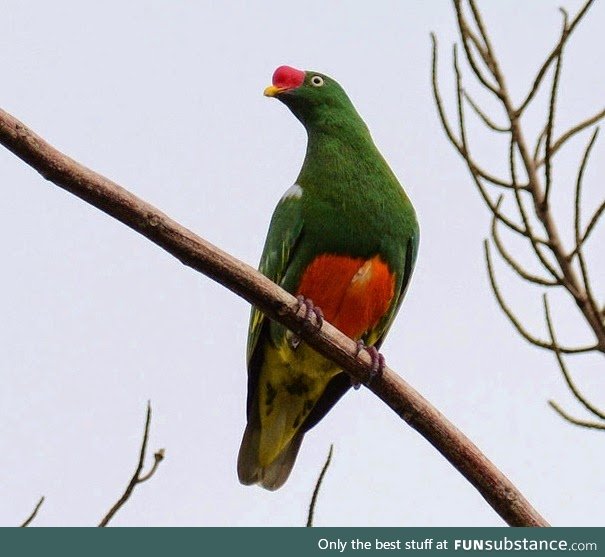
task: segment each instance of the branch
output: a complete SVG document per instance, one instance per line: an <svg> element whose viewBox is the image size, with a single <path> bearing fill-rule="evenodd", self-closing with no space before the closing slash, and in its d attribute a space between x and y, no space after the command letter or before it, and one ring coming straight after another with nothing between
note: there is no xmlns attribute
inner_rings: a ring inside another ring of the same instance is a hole
<svg viewBox="0 0 605 557"><path fill-rule="evenodd" d="M113 182L83 166L58 151L12 116L0 109L0 142L49 180L112 216L146 237L190 267L220 283L263 311L267 316L294 331L315 350L337 364L358 382L366 383L371 376L372 362L366 350L359 351L355 342L327 322L320 328L304 327L305 317L296 313L298 303L296 298L250 267L212 245L147 203ZM507 478L480 452L478 448L405 381L386 366L384 373L374 379L368 387L405 421L420 433L459 470L509 525L546 526L546 522Z"/></svg>
<svg viewBox="0 0 605 557"><path fill-rule="evenodd" d="M592 4L594 0L588 0L579 11L567 28L567 32L561 35L560 39L539 70L528 94L517 110L517 115L520 115L532 100L537 92L546 73L551 64L559 54L564 44L569 38L576 26L584 16Z"/></svg>
<svg viewBox="0 0 605 557"><path fill-rule="evenodd" d="M529 282L543 286L560 286L560 282L555 279L548 279L531 273L524 269L520 263L511 255L505 247L499 235L497 227L497 219L492 217L491 235L497 249L501 256L508 264L520 277ZM497 206L501 205L502 197L498 201Z"/></svg>
<svg viewBox="0 0 605 557"><path fill-rule="evenodd" d="M331 463L333 452L333 445L330 445L330 449L326 460L318 478L313 492L308 512L308 516L306 526L311 527L313 526L313 522L315 509L319 492L324 479L326 473Z"/></svg>
<svg viewBox="0 0 605 557"><path fill-rule="evenodd" d="M556 339L548 302L546 294L543 297L545 317L551 340L558 363L567 384L577 401L587 409L591 413L598 418L605 421L605 413L601 411L587 400L581 393L573 381L565 363L562 357L560 348Z"/></svg>
<svg viewBox="0 0 605 557"><path fill-rule="evenodd" d="M147 480L153 476L164 456L164 450L160 449L154 455L154 463L148 474L141 475L145 459L148 440L151 417L151 407L148 401L145 426L139 458L136 469L126 489L120 498L112 507L98 525L100 527L105 527L113 517L124 505L128 501L137 485Z"/></svg>
<svg viewBox="0 0 605 557"><path fill-rule="evenodd" d="M510 127L501 126L495 123L479 106L466 91L462 90L464 97L477 115L485 124L489 128L496 132L503 133L510 133Z"/></svg>
<svg viewBox="0 0 605 557"><path fill-rule="evenodd" d="M571 138L578 133L598 122L605 117L605 108L596 114L580 122L561 135L553 144L550 149L551 157ZM540 134L534 155L535 164L537 168L544 164L545 159L538 159L537 156L541 142L544 138L545 130Z"/></svg>
<svg viewBox="0 0 605 557"><path fill-rule="evenodd" d="M42 496L29 516L20 526L22 527L26 527L30 525L37 515L38 512L46 497Z"/></svg>
<svg viewBox="0 0 605 557"><path fill-rule="evenodd" d="M554 344L538 338L528 332L505 302L496 280L490 253L489 243L486 239L484 242L486 265L492 290L500 307L512 324L522 337L535 346L553 351L556 349ZM557 349L562 353L573 354L589 352L597 349L597 345L589 345L591 346L573 348L569 347L562 347L558 346Z"/></svg>
<svg viewBox="0 0 605 557"><path fill-rule="evenodd" d="M591 429L605 430L605 423L601 423L592 421L579 419L574 417L567 413L553 400L549 400L548 403L559 415L567 421L575 425Z"/></svg>

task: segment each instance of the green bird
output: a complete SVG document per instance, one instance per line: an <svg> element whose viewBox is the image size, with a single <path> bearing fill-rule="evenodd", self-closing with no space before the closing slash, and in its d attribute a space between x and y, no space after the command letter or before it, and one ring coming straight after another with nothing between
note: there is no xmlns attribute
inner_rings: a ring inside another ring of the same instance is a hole
<svg viewBox="0 0 605 557"><path fill-rule="evenodd" d="M392 323L408 287L418 251L419 229L414 208L402 187L375 145L367 127L340 85L325 74L281 66L274 73L271 85L263 93L284 103L305 127L308 137L306 156L296 183L285 192L273 214L259 267L260 272L298 297L307 314L314 311L320 324L323 317L351 338L368 347L377 373L385 363L377 351ZM278 489L288 478L305 433L321 419L352 385L348 375L281 325L268 319L254 307L251 313L247 350L248 378L247 423L238 457L238 477L244 485L258 484L269 490Z"/></svg>

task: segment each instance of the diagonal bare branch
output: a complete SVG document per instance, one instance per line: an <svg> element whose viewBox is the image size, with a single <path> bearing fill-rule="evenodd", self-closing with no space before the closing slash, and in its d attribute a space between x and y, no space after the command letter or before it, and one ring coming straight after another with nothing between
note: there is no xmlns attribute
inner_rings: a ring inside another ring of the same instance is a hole
<svg viewBox="0 0 605 557"><path fill-rule="evenodd" d="M534 97L539 89L543 79L550 66L557 56L567 40L595 0L588 0L580 9L577 14L568 26L567 31L559 40L543 64L538 71L530 90L524 100L516 111L519 117L527 107Z"/></svg>
<svg viewBox="0 0 605 557"><path fill-rule="evenodd" d="M567 384L572 393L578 402L588 410L588 411L601 420L605 420L605 412L603 412L593 405L584 397L575 384L572 379L568 369L562 357L562 351L556 339L551 317L547 296L544 293L543 300L545 317L554 352L558 363Z"/></svg>
<svg viewBox="0 0 605 557"><path fill-rule="evenodd" d="M547 124L546 129L545 158L545 188L542 202L546 208L549 202L549 196L552 183L552 139L556 104L556 100L560 77L565 39L568 33L568 13L561 9L563 16L563 27L560 42L560 47L556 56L556 62L549 101L549 107Z"/></svg>
<svg viewBox="0 0 605 557"><path fill-rule="evenodd" d="M461 40L465 53L467 59L476 77L483 85L487 89L500 99L501 93L497 85L488 80L479 66L469 43L472 44L479 54L482 60L485 60L485 48L470 28L464 16L460 0L454 0L454 5L458 22L458 26L460 31Z"/></svg>
<svg viewBox="0 0 605 557"><path fill-rule="evenodd" d="M541 245L537 236L533 229L530 219L526 210L519 189L514 190L516 203L526 232L524 235L530 242L534 252L542 265L551 275L558 284L563 284L562 279L557 271L544 254L541 249ZM516 140L513 134L511 134L511 139L509 143L509 164L511 177L513 185L517 183L516 174L515 152Z"/></svg>
<svg viewBox="0 0 605 557"><path fill-rule="evenodd" d="M437 61L438 57L437 52L438 47L435 35L431 33L432 47L432 75L433 93L442 126L450 142L465 160L473 176L484 179L497 186L505 188L510 188L511 184L489 173L479 166L472 158L468 150L463 144L461 140L457 138L453 130L446 114L439 90L437 76ZM504 223L511 228L516 225L501 215ZM527 186L520 186L519 187L524 188Z"/></svg>
<svg viewBox="0 0 605 557"><path fill-rule="evenodd" d="M582 247L582 242L580 226L581 191L584 173L590 156L591 151L596 141L600 129L597 126L585 150L579 169L576 182L574 214L575 248L575 252L579 262L584 289L587 301L595 315L599 315L599 309L596 300L594 296ZM601 331L605 336L605 322L601 319Z"/></svg>
<svg viewBox="0 0 605 557"><path fill-rule="evenodd" d="M44 502L45 498L46 497L42 496L27 519L19 526L23 527L27 527L30 525L37 515L40 508Z"/></svg>
<svg viewBox="0 0 605 557"><path fill-rule="evenodd" d="M528 332L506 303L501 293L496 280L490 253L489 243L486 239L484 242L486 265L492 290L501 309L503 311L520 335L533 345L550 350L555 350L554 345L535 336ZM559 347L559 352L567 354L574 354L590 352L596 349L596 345L582 347Z"/></svg>
<svg viewBox="0 0 605 557"><path fill-rule="evenodd" d="M605 200L599 206L591 218L583 235L581 240L580 245L584 244L599 220L605 211Z"/></svg>
<svg viewBox="0 0 605 557"><path fill-rule="evenodd" d="M499 235L497 224L498 222L496 218L492 218L491 233L494 243L500 255L520 277L529 282L539 285L551 287L554 286L560 286L560 282L555 279L547 279L531 273L524 269L520 263L511 255L505 247ZM501 196L497 203L498 209L503 198Z"/></svg>
<svg viewBox="0 0 605 557"><path fill-rule="evenodd" d="M510 126L507 127L496 124L479 106L467 92L463 90L463 95L464 97L477 115L485 124L488 127L494 131L501 133L510 133Z"/></svg>
<svg viewBox="0 0 605 557"><path fill-rule="evenodd" d="M550 150L551 157L555 155L562 146L570 139L578 133L598 122L605 117L605 109L604 109L594 115L580 122L561 135L553 144ZM539 159L536 157L539 149L539 143L534 154L534 158L537 168L543 165L545 161L545 158ZM541 134L539 138L539 142L544 139L543 134Z"/></svg>
<svg viewBox="0 0 605 557"><path fill-rule="evenodd" d="M549 400L548 403L562 418L571 423L585 428L600 430L605 430L605 423L598 422L594 421L586 420L579 419L572 416L566 412L553 400Z"/></svg>

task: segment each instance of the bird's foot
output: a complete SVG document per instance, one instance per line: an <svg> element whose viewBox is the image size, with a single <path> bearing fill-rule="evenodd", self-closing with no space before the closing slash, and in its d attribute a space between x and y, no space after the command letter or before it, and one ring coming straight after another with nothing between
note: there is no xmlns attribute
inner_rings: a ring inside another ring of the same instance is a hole
<svg viewBox="0 0 605 557"><path fill-rule="evenodd" d="M359 339L357 342L356 356L358 356L362 349L366 350L370 356L372 362L369 376L366 385L370 385L373 379L377 376L382 375L383 372L386 366L384 356L377 350L375 346L366 346L363 340ZM359 389L361 383L351 378L351 383L354 388Z"/></svg>
<svg viewBox="0 0 605 557"><path fill-rule="evenodd" d="M303 328L309 327L310 328L314 326L317 330L320 330L323 324L324 318L323 312L319 307L315 306L312 300L301 295L297 295L296 298L298 303L296 312L297 314L302 311L304 319ZM313 322L312 315L315 319L315 323Z"/></svg>
<svg viewBox="0 0 605 557"><path fill-rule="evenodd" d="M302 329L310 329L314 327L319 331L323 325L324 317L322 310L317 306L315 306L312 300L300 294L296 296L297 304L296 313L302 313L304 319ZM295 334L291 337L290 343L293 348L297 348L301 341L299 336Z"/></svg>

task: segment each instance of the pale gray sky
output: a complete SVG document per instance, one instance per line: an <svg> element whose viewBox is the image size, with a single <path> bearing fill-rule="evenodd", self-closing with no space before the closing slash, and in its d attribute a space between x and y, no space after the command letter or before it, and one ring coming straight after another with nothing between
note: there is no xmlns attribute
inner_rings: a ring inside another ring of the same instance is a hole
<svg viewBox="0 0 605 557"><path fill-rule="evenodd" d="M455 37L453 8L447 1L313 2L105 2L101 4L61 1L27 3L5 0L0 48L1 105L69 155L113 179L237 257L256 266L273 207L298 174L305 147L304 130L282 104L261 95L276 66L283 64L325 72L339 81L348 92L416 206L421 224L421 250L412 286L383 351L389 364L427 397L498 465L547 519L557 525L602 525L604 516L595 503L605 490L603 434L572 428L546 407L550 397L580 416L551 355L529 346L517 336L493 300L483 263L482 240L488 231L489 217L462 164L443 137L429 90L430 30L439 34L443 90L453 115L449 46ZM477 493L430 445L365 389L350 393L306 438L289 482L276 493L239 485L234 467L245 420L245 346L249 306L230 292L194 272L124 226L47 182L5 150L0 148L0 178L3 188L0 234L5 265L2 280L0 427L0 525L19 524L42 494L47 496L36 525L95 525L124 489L137 460L147 398L154 408L150 449L166 448L166 461L113 521L118 525L302 525L315 480L332 442L336 453L317 508L316 525L438 526L503 524ZM519 98L560 30L559 2L479 2L515 97ZM566 57L558 130L603 107L605 72L601 59L605 7L600 1L580 28ZM531 328L544 334L540 293L515 280L498 264L503 290ZM604 408L603 358L576 357L570 361L580 385ZM571 218L571 183L581 142L566 151L557 166L556 214ZM585 189L588 206L603 198L604 143L596 146ZM554 313L563 338L591 340L570 303L560 303ZM496 169L503 168L502 154L490 142L477 140L477 154ZM595 277L604 277L603 259L593 262ZM538 112L526 124L535 131L542 118ZM603 226L591 252L602 251ZM565 1L571 13L581 4Z"/></svg>

